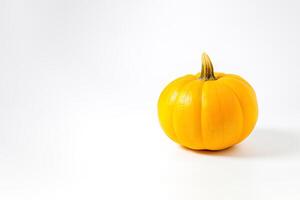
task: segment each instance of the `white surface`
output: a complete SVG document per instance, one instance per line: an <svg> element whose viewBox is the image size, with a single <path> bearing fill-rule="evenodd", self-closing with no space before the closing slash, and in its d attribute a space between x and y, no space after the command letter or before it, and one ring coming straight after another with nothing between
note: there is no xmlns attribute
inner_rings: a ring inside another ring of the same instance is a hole
<svg viewBox="0 0 300 200"><path fill-rule="evenodd" d="M18 0L14 1L2 0L0 4L0 184L0 199L28 199L32 200L49 199L214 199L300 199L300 124L299 61L300 43L300 1L116 1ZM171 142L164 134L158 124L156 109L157 98L165 85L176 77L189 73L197 73L200 69L200 56L203 50L210 55L216 71L240 74L251 83L257 92L260 111L257 127L250 137L240 145L222 152L212 153L205 152L199 153L186 150Z"/></svg>

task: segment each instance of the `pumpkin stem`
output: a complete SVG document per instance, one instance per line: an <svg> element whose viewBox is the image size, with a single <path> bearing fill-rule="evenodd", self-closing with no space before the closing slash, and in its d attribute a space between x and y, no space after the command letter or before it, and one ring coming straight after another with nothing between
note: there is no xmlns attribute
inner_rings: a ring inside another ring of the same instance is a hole
<svg viewBox="0 0 300 200"><path fill-rule="evenodd" d="M202 68L201 72L200 79L205 81L210 80L216 80L215 76L214 75L213 66L211 61L209 57L206 53L203 53L202 56Z"/></svg>

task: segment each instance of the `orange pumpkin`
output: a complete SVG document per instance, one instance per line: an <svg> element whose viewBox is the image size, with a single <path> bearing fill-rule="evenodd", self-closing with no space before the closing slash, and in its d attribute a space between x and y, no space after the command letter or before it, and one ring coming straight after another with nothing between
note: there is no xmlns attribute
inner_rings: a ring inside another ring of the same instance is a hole
<svg viewBox="0 0 300 200"><path fill-rule="evenodd" d="M186 75L175 80L166 86L159 97L158 106L158 114L160 123L163 130L172 140L181 145L192 149L203 150L219 150L227 148L240 142L246 138L252 131L256 123L258 115L258 107L255 92L248 82L239 76L231 74L218 73L214 73L212 64L208 55L204 53L202 56L202 72L195 75Z"/></svg>

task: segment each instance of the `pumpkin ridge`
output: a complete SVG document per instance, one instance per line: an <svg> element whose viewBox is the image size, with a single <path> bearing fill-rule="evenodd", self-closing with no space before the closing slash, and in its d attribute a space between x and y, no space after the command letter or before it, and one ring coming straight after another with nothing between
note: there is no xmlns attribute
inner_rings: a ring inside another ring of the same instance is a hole
<svg viewBox="0 0 300 200"><path fill-rule="evenodd" d="M199 146L200 146L201 146L201 143L203 143L203 139L201 133L200 134L200 140L201 142L200 145L199 144L199 142L194 142L192 141L196 141L195 138L197 134L197 131L195 129L195 124L198 122L195 120L193 120L194 125L193 126L193 133L190 138L191 147L189 148L195 149L199 149ZM193 85L200 81L201 82L201 87L199 86L197 86L197 89L201 91L201 95L202 93L202 88L205 81L202 81L198 79L194 80L193 80L191 84L187 89L188 90L190 90ZM192 93L192 97L193 109L195 109L195 100L194 96L198 96L199 94L199 98L200 100L200 96L199 93ZM201 100L200 102L201 104L200 103L199 107L202 111L201 105L202 106ZM201 129L201 125L202 126L200 122L200 127ZM201 113L200 115L200 120L201 118Z"/></svg>
<svg viewBox="0 0 300 200"><path fill-rule="evenodd" d="M201 124L202 116L202 101L203 87L206 82L205 81L200 84L202 85L197 87L199 87L198 89L200 90L200 94L198 94L199 96L200 102L197 103L201 104L199 106L200 110L201 108L200 113L200 118L199 122L200 126L200 130L198 131L200 131L199 136L201 141L199 146L202 146L203 149L204 143L203 135L202 126L202 122ZM196 121L195 123L197 123Z"/></svg>
<svg viewBox="0 0 300 200"><path fill-rule="evenodd" d="M192 108L190 109L195 110L199 105L199 110L194 111L193 113L192 124L191 123L192 129L192 133L189 138L190 140L189 142L191 143L189 147L189 148L194 149L203 149L203 144L202 125L201 121L202 101L202 88L205 82L198 79L197 79L193 81L192 82L190 86L186 88L188 90L193 92L191 92L192 98L192 105L191 103ZM196 116L198 111L199 117L200 120L198 121L194 119L195 115L194 117L195 114ZM199 126L197 130L197 125L201 126L200 127ZM194 100L197 99L198 101Z"/></svg>
<svg viewBox="0 0 300 200"><path fill-rule="evenodd" d="M222 123L222 135L221 133L222 137L222 138L221 142L222 140L221 144L222 143L221 147L224 143L224 118L222 106L220 102L221 94L220 96L219 92L220 94L219 89L218 87L215 87L216 91L216 95L218 102L218 108L219 112L222 117L221 116L222 120L221 119ZM219 85L220 85L220 83L216 81L216 84Z"/></svg>
<svg viewBox="0 0 300 200"><path fill-rule="evenodd" d="M201 105L200 120L201 127L200 129L200 133L201 135L203 148L201 149L206 149L206 147L204 137L203 125L202 121L203 117L203 111L202 107L203 103L203 97L204 99L203 95L204 91L204 87L206 83L206 81L204 81L201 90L202 88L201 95Z"/></svg>
<svg viewBox="0 0 300 200"><path fill-rule="evenodd" d="M174 121L174 111L177 106L177 103L179 95L179 94L184 91L182 91L185 86L196 80L190 80L188 81L183 83L179 86L180 88L178 90L178 96L177 94L175 101L173 102L175 102L172 108L171 112L172 114L171 113L172 121L171 119L172 126L173 131L174 129L174 134L176 138L178 143L182 143L178 140L180 140L178 136L178 134L175 128ZM187 93L188 90L187 89L185 93Z"/></svg>
<svg viewBox="0 0 300 200"><path fill-rule="evenodd" d="M223 78L227 78L236 80L241 82L245 84L253 90L252 86L245 80L241 77L237 75L233 74L226 74L226 76L221 77Z"/></svg>
<svg viewBox="0 0 300 200"><path fill-rule="evenodd" d="M225 86L230 89L236 98L239 104L240 110L241 108L242 116L242 122L243 120L242 127L240 137L239 136L238 142L240 142L242 138L244 132L245 126L245 115L242 105L238 96L235 90L230 86L223 81L224 86Z"/></svg>
<svg viewBox="0 0 300 200"><path fill-rule="evenodd" d="M168 120L162 123L162 121L160 121L162 127L163 127L165 123L170 123L172 119L171 118L172 115L171 114L172 109L174 106L174 101L173 104L171 98L174 94L176 90L178 94L177 87L178 87L182 85L184 83L189 81L193 76L189 75L185 75L174 80L166 86L165 87L165 88L159 97L158 106L158 110L160 107L160 105L161 103L170 105L171 103L172 105L169 110L170 114ZM165 130L168 133L167 136L174 141L177 142L177 137L176 139L175 133L172 126L170 125L169 127L169 131ZM173 88L171 93L167 90L170 90L170 88ZM175 88L173 85L174 83L176 86ZM160 114L159 117L160 119ZM181 83L178 83L179 82Z"/></svg>

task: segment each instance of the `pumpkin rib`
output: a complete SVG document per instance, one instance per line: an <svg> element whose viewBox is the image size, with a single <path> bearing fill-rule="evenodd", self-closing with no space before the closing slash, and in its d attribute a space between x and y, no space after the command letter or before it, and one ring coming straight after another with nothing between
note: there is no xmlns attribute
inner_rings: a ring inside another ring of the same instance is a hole
<svg viewBox="0 0 300 200"><path fill-rule="evenodd" d="M201 121L203 129L202 130L205 140L204 138L205 144L205 149L216 150L217 150L216 146L218 146L220 142L217 142L219 128L216 132L216 128L215 125L217 125L220 120L220 118L218 114L220 112L219 109L216 109L215 104L219 104L218 102L216 88L216 82L214 81L206 81L204 86L203 87L203 93L202 99L204 103L204 106L202 106L201 115Z"/></svg>
<svg viewBox="0 0 300 200"><path fill-rule="evenodd" d="M177 104L178 98L181 92L181 91L185 86L186 85L193 80L191 79L192 80L187 80L182 83L179 85L178 86L179 89L177 91L178 93L174 101L174 104L171 109L171 116L170 114L171 118L170 121L171 125L174 135L176 138L178 143L180 143L177 132L175 129L174 125L174 121L173 117L174 113L174 110ZM187 78L191 75L187 75L187 77L185 78Z"/></svg>
<svg viewBox="0 0 300 200"><path fill-rule="evenodd" d="M205 80L202 85L201 100L201 104L200 119L200 123L201 125L200 132L202 139L203 149L207 149L206 145L205 144L205 139L204 141L205 136L203 128L203 112L202 105L203 107L203 102L204 96L203 98L204 90L205 86L207 82Z"/></svg>
<svg viewBox="0 0 300 200"><path fill-rule="evenodd" d="M190 94L188 94L192 96L191 103L185 110L184 115L192 116L189 123L188 124L188 120L183 122L186 123L191 127L184 133L189 136L190 140L190 144L189 148L194 149L202 149L203 147L203 138L201 128L202 127L201 120L202 100L202 90L203 84L204 82L198 79L194 80L193 80L190 86L191 87L185 88L190 91Z"/></svg>
<svg viewBox="0 0 300 200"><path fill-rule="evenodd" d="M256 95L253 88L252 87L247 81L241 78L237 78L240 77L236 75L234 76L230 75L229 77L226 77L226 79L230 79L235 80L239 82L244 85L246 85L251 92L254 96L256 99Z"/></svg>
<svg viewBox="0 0 300 200"><path fill-rule="evenodd" d="M176 95L175 99L172 104L172 102L171 99L174 94L175 90L178 93L179 93L179 91L178 87L179 87L190 80L189 79L193 78L193 76L191 75L187 75L183 76L174 80L166 86L159 98L158 108L159 107L163 104L170 106L169 110L167 111L170 113L167 118L169 119L165 119L161 125L164 130L165 128L166 132L168 132L167 136L171 139L176 142L178 142L177 139L176 134L173 128L173 126L167 125L165 125L171 123L172 119L172 111L174 107L175 101L178 95L179 94ZM183 82L179 84L178 82ZM160 113L159 116L160 118ZM170 105L171 103L171 107Z"/></svg>
<svg viewBox="0 0 300 200"><path fill-rule="evenodd" d="M240 81L244 83L253 90L252 86L244 79L241 77L237 75L233 74L225 74L227 75L222 77L225 78L232 78L232 79Z"/></svg>
<svg viewBox="0 0 300 200"><path fill-rule="evenodd" d="M249 96L250 94L249 99L243 101L245 105L245 103L249 104L253 106L251 111L247 111L247 114L244 115L245 119L247 119L248 124L244 124L245 128L244 126L243 139L242 137L240 141L241 141L247 137L250 134L254 127L256 123L258 114L258 108L257 104L256 95L253 89L250 84L246 81L242 79L235 78L231 76L228 77L224 77L225 80L226 78L229 82L230 80L234 82L235 82L246 89L247 90L242 90L249 92L248 94ZM241 96L237 93L236 91L237 96ZM232 89L236 90L231 86ZM249 100L250 98L254 98L250 100ZM241 100L240 98L239 100ZM243 104L242 102L241 104ZM248 107L247 108L248 110Z"/></svg>
<svg viewBox="0 0 300 200"><path fill-rule="evenodd" d="M237 139L236 134L242 132L244 128L243 126L244 122L243 111L240 103L233 91L224 84L223 85L223 81L219 81L218 93L220 105L221 110L219 115L223 116L222 117L222 121L221 119L223 131L223 146L220 148L223 149L236 144ZM234 120L235 124L230 120Z"/></svg>
<svg viewBox="0 0 300 200"><path fill-rule="evenodd" d="M223 112L224 113L222 108L222 104L220 103L220 99L221 97L220 92L218 87L215 87L216 91L216 97L218 101L218 109L222 119L221 122L222 120L222 132L221 130L222 134L221 134L222 136L221 143L224 144L224 116ZM217 81L216 80L216 85L219 85L220 87L220 83Z"/></svg>
<svg viewBox="0 0 300 200"><path fill-rule="evenodd" d="M189 91L190 87L192 86L193 82L197 80L198 79L196 79L185 82L182 86L181 84L181 88L178 90L178 94L176 98L174 106L172 112L172 126L174 130L174 132L177 138L180 143L185 143L186 141L182 138L185 138L181 136L185 134L184 133L180 133L180 131L178 131L178 129L175 124L178 123L183 123L178 121L174 119L175 114L173 113L178 112L179 112L178 106L180 106L180 103L178 103L179 99L179 97L185 97ZM193 140L190 138L188 138L189 143L191 143ZM184 110L180 110L182 116L182 112L184 112Z"/></svg>
<svg viewBox="0 0 300 200"><path fill-rule="evenodd" d="M201 93L197 95L199 95L199 100L201 101L197 102L201 105L199 105L200 111L200 115L199 117L200 119L198 123L200 124L199 133L199 137L201 142L198 142L201 144L198 146L202 146L203 149L204 143L203 137L202 124L201 122L202 118L202 101L203 87L205 83L206 82L201 81L201 85L199 84L198 88L200 92ZM196 121L195 123L197 123Z"/></svg>
<svg viewBox="0 0 300 200"><path fill-rule="evenodd" d="M245 127L245 115L244 110L242 106L241 102L235 90L230 86L225 82L227 81L223 81L223 83L226 87L230 89L236 98L239 104L240 109L242 113L242 115L243 119L242 117L243 124L242 122L242 127L239 139L238 140L238 141L242 141L240 140L242 139Z"/></svg>

